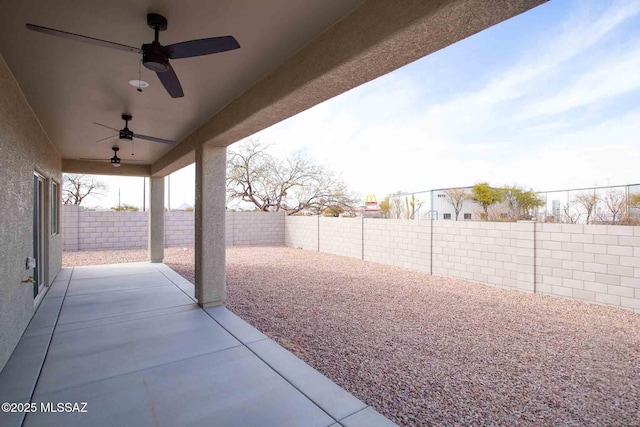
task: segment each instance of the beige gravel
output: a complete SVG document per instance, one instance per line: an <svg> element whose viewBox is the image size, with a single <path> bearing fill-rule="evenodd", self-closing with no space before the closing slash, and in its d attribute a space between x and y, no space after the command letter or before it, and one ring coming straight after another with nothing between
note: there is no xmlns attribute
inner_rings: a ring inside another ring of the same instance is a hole
<svg viewBox="0 0 640 427"><path fill-rule="evenodd" d="M640 315L619 309L504 290L462 280L432 276L373 263L319 253L279 247L232 247L227 250L228 307L353 394L401 425L604 426L640 426ZM119 251L115 252L65 253L64 265L74 265L145 260L147 251ZM193 280L193 249L168 248L165 262L188 279Z"/></svg>

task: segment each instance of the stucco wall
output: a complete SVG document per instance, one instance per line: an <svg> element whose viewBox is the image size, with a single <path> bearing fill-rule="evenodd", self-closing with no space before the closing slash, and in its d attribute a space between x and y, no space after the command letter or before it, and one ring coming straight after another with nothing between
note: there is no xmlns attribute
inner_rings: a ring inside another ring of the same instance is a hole
<svg viewBox="0 0 640 427"><path fill-rule="evenodd" d="M45 186L46 208L45 236L50 236L49 205L51 179L61 182L61 159L59 154L49 141L2 57L0 55L0 154L0 255L0 370L4 365L28 324L34 312L33 286L20 283L31 275L31 270L25 270L25 261L32 253L33 175L36 171L46 178ZM48 268L48 274L44 279L50 284L61 267L62 241L60 234L52 237L46 237L48 241L48 257L44 258Z"/></svg>

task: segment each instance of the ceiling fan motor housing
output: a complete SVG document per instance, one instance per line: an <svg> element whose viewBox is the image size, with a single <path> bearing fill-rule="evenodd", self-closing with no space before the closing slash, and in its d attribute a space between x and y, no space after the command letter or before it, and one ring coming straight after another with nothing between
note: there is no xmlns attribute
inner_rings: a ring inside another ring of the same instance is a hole
<svg viewBox="0 0 640 427"><path fill-rule="evenodd" d="M132 140L133 138L133 132L128 129L129 128L125 128L119 131L119 139L123 140Z"/></svg>
<svg viewBox="0 0 640 427"><path fill-rule="evenodd" d="M143 52L143 65L150 70L157 72L166 72L169 68L169 60L164 47L159 42L155 41L148 44L143 44L142 48Z"/></svg>

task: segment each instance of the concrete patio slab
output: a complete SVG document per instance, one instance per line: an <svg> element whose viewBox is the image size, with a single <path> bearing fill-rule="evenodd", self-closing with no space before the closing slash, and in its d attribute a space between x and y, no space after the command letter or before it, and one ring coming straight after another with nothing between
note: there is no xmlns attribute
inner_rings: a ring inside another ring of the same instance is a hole
<svg viewBox="0 0 640 427"><path fill-rule="evenodd" d="M80 322L112 316L116 316L140 312L146 312L181 305L193 304L192 300L176 287L159 287L152 289L141 289L125 290L86 295L82 295L65 298L65 308L61 314L59 324L74 322Z"/></svg>
<svg viewBox="0 0 640 427"><path fill-rule="evenodd" d="M75 267L71 276L73 280L103 277L112 277L120 275L126 275L146 273L153 273L158 271L154 265L149 263L127 263L123 264L102 265L79 267Z"/></svg>
<svg viewBox="0 0 640 427"><path fill-rule="evenodd" d="M67 267L62 267L59 271L54 280L55 281L67 281L69 280L74 269L75 268Z"/></svg>
<svg viewBox="0 0 640 427"><path fill-rule="evenodd" d="M139 273L109 277L102 277L86 279L72 279L69 285L67 296L71 296L84 295L121 290L127 290L156 287L161 286L173 286L172 282L160 272L152 272L150 273Z"/></svg>
<svg viewBox="0 0 640 427"><path fill-rule="evenodd" d="M269 339L246 344L250 349L267 364L277 371L294 386L317 404L337 421L347 417L367 407L367 405L337 385L275 342Z"/></svg>
<svg viewBox="0 0 640 427"><path fill-rule="evenodd" d="M30 399L38 378L48 347L50 339L50 335L41 335L36 337L22 338L15 349L5 367L0 374L0 403L9 402L18 402Z"/></svg>
<svg viewBox="0 0 640 427"><path fill-rule="evenodd" d="M0 426L6 427L5 426L9 427L14 426L19 427L23 425L23 420L25 417L25 412L6 412L0 411ZM17 401L10 401L16 403L25 404L30 403L28 399Z"/></svg>
<svg viewBox="0 0 640 427"><path fill-rule="evenodd" d="M240 345L238 341L232 337L200 310L189 311L115 323L54 334L36 392L39 395L76 386L82 384L144 369Z"/></svg>
<svg viewBox="0 0 640 427"><path fill-rule="evenodd" d="M66 292L69 282L69 278L65 279L57 279L53 282L45 296L45 299L54 298L59 298L64 296Z"/></svg>
<svg viewBox="0 0 640 427"><path fill-rule="evenodd" d="M28 328L38 328L48 326L52 326L56 324L60 310L63 301L62 298L52 298L48 299L44 298L34 316L29 324Z"/></svg>
<svg viewBox="0 0 640 427"><path fill-rule="evenodd" d="M91 402L87 413L77 414L29 414L24 426L64 425L69 426L109 426L120 425L143 426L200 426L205 425L238 426L326 426L331 424L333 420L266 365L246 348L242 346L208 354L120 376L51 394L37 396L36 402Z"/></svg>
<svg viewBox="0 0 640 427"><path fill-rule="evenodd" d="M65 292L65 279L49 290L57 293L44 299L34 318L0 376L0 399L9 402L25 402L51 404L87 402L86 413L41 413L0 413L0 426L104 426L121 425L144 426L183 426L210 425L233 426L338 426L341 419L354 423L371 412L367 406L310 367L224 307L203 310L186 295L183 289L188 284L176 279L172 270L161 264L132 264L85 268L79 276L74 270L64 274L81 295Z"/></svg>
<svg viewBox="0 0 640 427"><path fill-rule="evenodd" d="M224 328L243 344L247 344L253 342L268 339L268 337L246 322L223 306L216 306L218 307L205 308L206 312Z"/></svg>
<svg viewBox="0 0 640 427"><path fill-rule="evenodd" d="M200 307L194 303L192 304L174 306L156 310L139 312L117 316L113 316L86 321L62 324L58 324L55 329L57 333L82 329L98 326L124 322L139 319L163 316L168 314L194 310L200 310Z"/></svg>
<svg viewBox="0 0 640 427"><path fill-rule="evenodd" d="M345 427L390 427L395 425L395 424L370 407L364 409L340 421L340 424Z"/></svg>

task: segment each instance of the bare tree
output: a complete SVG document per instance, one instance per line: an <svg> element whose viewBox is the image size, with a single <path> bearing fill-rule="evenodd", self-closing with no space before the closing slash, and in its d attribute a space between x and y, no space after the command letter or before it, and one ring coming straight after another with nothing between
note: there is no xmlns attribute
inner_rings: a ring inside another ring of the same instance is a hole
<svg viewBox="0 0 640 427"><path fill-rule="evenodd" d="M570 202L563 206L563 213L564 213L562 222L567 222L571 224L577 224L581 216L581 213L577 210L574 209L574 204Z"/></svg>
<svg viewBox="0 0 640 427"><path fill-rule="evenodd" d="M627 201L625 193L614 189L610 189L606 194L603 199L607 208L608 213L611 219L610 223L615 224L621 221L626 211ZM608 218L602 218L603 222L608 222Z"/></svg>
<svg viewBox="0 0 640 427"><path fill-rule="evenodd" d="M595 215L596 206L600 200L599 196L597 194L594 189L593 192L577 194L574 198L574 202L581 207L582 207L586 214L586 224L592 223L592 219Z"/></svg>
<svg viewBox="0 0 640 427"><path fill-rule="evenodd" d="M407 196L405 199L406 215L407 219L413 220L420 209L425 202L415 198L415 195L412 194L410 200Z"/></svg>
<svg viewBox="0 0 640 427"><path fill-rule="evenodd" d="M315 164L302 153L298 153L282 161L268 153L265 145L256 140L247 140L239 146L238 150L229 151L227 166L227 191L229 198L252 203L261 211L284 211L289 215L305 210L319 213L328 208L340 207L344 209L350 209L357 205L358 201L357 197L351 194L344 183L323 167Z"/></svg>
<svg viewBox="0 0 640 427"><path fill-rule="evenodd" d="M459 217L459 213L461 212L465 200L469 199L469 196L465 189L459 188L452 188L454 189L449 189L444 192L445 197L447 201L451 204L453 208L455 213L455 218L457 222Z"/></svg>
<svg viewBox="0 0 640 427"><path fill-rule="evenodd" d="M390 218L395 219L399 219L403 218L404 214L404 208L401 197L395 197L390 199L389 206L389 214Z"/></svg>
<svg viewBox="0 0 640 427"><path fill-rule="evenodd" d="M78 174L64 174L63 181L62 195L64 205L81 205L84 200L89 196L103 196L104 192L108 190L108 186L103 182L97 179L93 176Z"/></svg>

